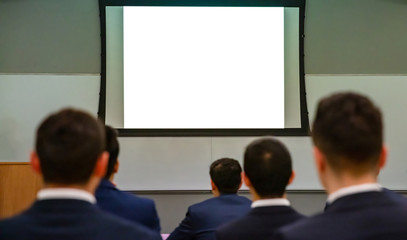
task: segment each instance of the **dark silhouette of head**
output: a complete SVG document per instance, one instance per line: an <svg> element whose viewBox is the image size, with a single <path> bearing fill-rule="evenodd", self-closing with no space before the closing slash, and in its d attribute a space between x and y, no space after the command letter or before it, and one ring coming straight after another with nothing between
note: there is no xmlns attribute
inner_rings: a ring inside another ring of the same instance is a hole
<svg viewBox="0 0 407 240"><path fill-rule="evenodd" d="M89 180L92 174L99 156L103 153L105 146L105 138L104 127L97 119L82 111L73 109L64 109L47 117L40 125L37 130L36 139L36 153L39 159L41 172L45 183L62 184L86 184Z"/></svg>
<svg viewBox="0 0 407 240"><path fill-rule="evenodd" d="M236 194L241 185L241 175L242 169L238 161L230 158L223 158L213 162L210 167L210 175L211 179L218 189L220 194Z"/></svg>
<svg viewBox="0 0 407 240"><path fill-rule="evenodd" d="M254 141L247 146L244 155L244 171L252 186L258 195L263 198L278 198L283 196L292 174L292 163L290 154L286 147L278 140L271 138L263 138Z"/></svg>
<svg viewBox="0 0 407 240"><path fill-rule="evenodd" d="M343 171L352 172L356 174L374 170L377 166L383 145L383 129L382 116L380 110L366 97L359 94L348 92L343 93L337 93L322 99L319 103L312 129L312 138L315 146L325 155L327 162L333 170L339 172Z"/></svg>

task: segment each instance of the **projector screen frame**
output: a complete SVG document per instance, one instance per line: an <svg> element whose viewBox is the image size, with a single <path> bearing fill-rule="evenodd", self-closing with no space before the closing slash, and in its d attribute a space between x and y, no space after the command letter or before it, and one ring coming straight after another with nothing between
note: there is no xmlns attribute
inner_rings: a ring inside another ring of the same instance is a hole
<svg viewBox="0 0 407 240"><path fill-rule="evenodd" d="M300 102L300 117L301 127L297 128L271 129L240 129L235 128L197 129L160 129L156 128L152 129L129 129L121 128L117 129L120 137L144 137L149 136L154 137L165 136L163 137L180 136L257 136L271 135L278 136L309 136L309 122L306 98L305 82L304 59L304 40L305 36L304 32L305 10L306 0L238 0L234 1L228 0L201 0L193 2L186 0L156 0L152 1L146 0L99 0L100 21L101 33L101 79L99 99L98 116L101 121L105 123L106 111L106 17L106 6L174 6L197 7L197 6L208 7L295 7L299 9L299 80Z"/></svg>

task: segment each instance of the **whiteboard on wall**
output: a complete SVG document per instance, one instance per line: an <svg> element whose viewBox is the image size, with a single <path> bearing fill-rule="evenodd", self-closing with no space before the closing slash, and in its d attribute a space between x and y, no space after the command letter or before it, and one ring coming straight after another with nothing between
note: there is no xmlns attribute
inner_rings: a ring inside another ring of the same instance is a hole
<svg viewBox="0 0 407 240"><path fill-rule="evenodd" d="M242 161L244 147L255 138L250 137L127 137L120 138L121 152L119 156L120 168L115 180L119 187L125 190L210 190L209 173L209 166L215 160L222 157L232 157ZM100 79L99 75L0 75L0 161L28 161L29 153L33 147L35 128L46 115L63 107L71 106L84 109L95 115L97 110ZM381 76L343 75L330 76L326 75L308 75L306 81L309 115L312 119L317 101L321 97L336 91L349 90L360 92L369 96L383 111L385 123L385 142L389 149L388 163L380 175L379 181L386 187L397 190L407 190L407 149L405 145L407 116L403 107L407 99L405 92L407 88L407 76ZM297 177L288 189L295 190L321 190L314 167L312 155L312 145L309 137L280 137L292 154Z"/></svg>
<svg viewBox="0 0 407 240"><path fill-rule="evenodd" d="M255 138L249 137L165 138L127 138L120 138L122 149L119 159L121 163L119 173L116 178L119 187L128 190L209 190L209 167L211 162L222 157L232 157L242 161L244 147ZM407 190L407 148L404 143L407 135L407 116L403 108L403 103L407 101L407 95L405 91L407 87L407 76L325 75L308 75L306 79L307 98L310 120L312 120L318 99L322 97L337 91L354 91L362 93L368 96L382 109L385 123L385 142L389 149L388 163L379 176L379 181L386 187L397 190ZM322 190L315 171L312 154L312 144L309 137L279 137L287 146L292 155L294 168L296 172L296 178L289 189L294 190Z"/></svg>
<svg viewBox="0 0 407 240"><path fill-rule="evenodd" d="M5 162L21 162L28 161L30 152L34 146L34 137L36 129L39 124L47 115L64 107L73 107L83 109L96 116L99 98L100 75L73 75L29 74L18 75L4 74L0 74L0 161Z"/></svg>

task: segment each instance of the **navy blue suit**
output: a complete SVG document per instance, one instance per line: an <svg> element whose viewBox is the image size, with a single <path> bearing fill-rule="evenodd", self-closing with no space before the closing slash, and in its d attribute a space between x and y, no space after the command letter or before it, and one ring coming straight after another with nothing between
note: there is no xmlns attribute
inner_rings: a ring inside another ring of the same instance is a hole
<svg viewBox="0 0 407 240"><path fill-rule="evenodd" d="M96 206L86 201L69 199L59 199L57 200L44 200L36 201L30 208L19 215L2 221L0 221L0 239L3 240L95 240L111 240L115 239L126 240L160 240L161 238L159 234L144 227L127 221L112 215L101 210Z"/></svg>
<svg viewBox="0 0 407 240"><path fill-rule="evenodd" d="M225 194L218 197L215 197L189 207L185 218L175 230L171 234L167 240L209 240L215 240L215 232L218 227L222 225L245 215L250 209L251 201L244 197L233 194Z"/></svg>
<svg viewBox="0 0 407 240"><path fill-rule="evenodd" d="M150 199L137 197L129 193L124 192L117 189L109 180L103 179L100 184L95 193L97 204L101 209L128 220L134 222L141 224L159 233L160 231L160 224L154 201Z"/></svg>
<svg viewBox="0 0 407 240"><path fill-rule="evenodd" d="M359 193L345 196L338 199L326 207L325 213L320 214L307 219L282 228L276 235L276 239L297 240L322 240L326 239L333 240L403 240L407 239L407 200L387 190L379 192L371 192Z"/></svg>
<svg viewBox="0 0 407 240"><path fill-rule="evenodd" d="M246 215L238 219L219 228L216 232L216 240L249 240L251 239L260 240L272 239L271 238L277 229L283 226L305 218L304 216L300 214L292 208L288 206L265 206L263 207L258 207L254 208Z"/></svg>

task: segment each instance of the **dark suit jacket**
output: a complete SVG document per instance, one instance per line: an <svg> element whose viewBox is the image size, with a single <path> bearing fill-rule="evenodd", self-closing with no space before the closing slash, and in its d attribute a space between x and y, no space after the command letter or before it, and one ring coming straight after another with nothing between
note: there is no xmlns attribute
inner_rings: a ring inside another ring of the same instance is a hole
<svg viewBox="0 0 407 240"><path fill-rule="evenodd" d="M308 240L322 240L326 239L333 240L403 240L407 239L407 200L400 197L389 191L384 191L380 192L371 192L359 193L342 197L335 201L326 208L325 213L317 215L308 219L290 225L279 230L276 237L277 239Z"/></svg>
<svg viewBox="0 0 407 240"><path fill-rule="evenodd" d="M96 191L95 196L97 200L97 205L103 210L133 222L141 224L159 233L160 231L160 224L159 219L154 202L150 199L137 197L132 194L120 191L109 181L104 178Z"/></svg>
<svg viewBox="0 0 407 240"><path fill-rule="evenodd" d="M160 240L161 238L159 234L140 225L132 223L112 215L101 210L96 206L85 201L69 199L59 199L55 200L43 200L37 201L27 210L15 217L0 221L0 239L3 240L95 240L109 240L114 239L127 240Z"/></svg>
<svg viewBox="0 0 407 240"><path fill-rule="evenodd" d="M292 208L288 206L267 206L263 207L258 207L254 208L245 216L221 227L216 232L216 240L248 240L253 239L257 240L270 239L276 230L281 227L299 220L305 218L305 217L297 212Z"/></svg>
<svg viewBox="0 0 407 240"><path fill-rule="evenodd" d="M198 240L215 240L215 231L221 225L243 216L250 210L251 201L244 197L233 194L226 194L218 197L212 198L189 207L185 218L175 230L171 234L167 240Z"/></svg>

